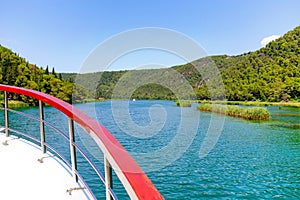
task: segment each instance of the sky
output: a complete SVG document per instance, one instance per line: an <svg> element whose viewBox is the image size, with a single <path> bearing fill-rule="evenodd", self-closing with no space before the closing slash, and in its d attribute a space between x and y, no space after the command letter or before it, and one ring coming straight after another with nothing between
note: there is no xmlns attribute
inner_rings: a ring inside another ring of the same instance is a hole
<svg viewBox="0 0 300 200"><path fill-rule="evenodd" d="M48 64L49 68L55 67L56 72L79 72L84 62L95 48L114 36L126 31L148 27L157 27L176 31L192 39L200 45L208 55L217 55L221 54L236 55L259 49L266 43L268 37L275 38L300 25L300 0L245 0L241 1L235 0L129 0L50 0L0 0L0 44L14 51L31 63L45 68ZM115 70L135 68L142 65L146 65L152 62L164 66L170 66L182 64L183 60L166 53L147 50L144 54L140 52L129 54L113 62L114 66L110 68Z"/></svg>

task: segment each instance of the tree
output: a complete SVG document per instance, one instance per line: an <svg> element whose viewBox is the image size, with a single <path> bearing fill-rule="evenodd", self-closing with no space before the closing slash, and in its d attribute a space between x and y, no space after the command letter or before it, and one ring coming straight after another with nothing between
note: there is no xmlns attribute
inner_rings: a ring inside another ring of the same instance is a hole
<svg viewBox="0 0 300 200"><path fill-rule="evenodd" d="M45 74L48 75L49 73L49 71L48 64L45 70Z"/></svg>
<svg viewBox="0 0 300 200"><path fill-rule="evenodd" d="M57 75L54 68L53 66L52 73L53 74L56 79L57 77Z"/></svg>

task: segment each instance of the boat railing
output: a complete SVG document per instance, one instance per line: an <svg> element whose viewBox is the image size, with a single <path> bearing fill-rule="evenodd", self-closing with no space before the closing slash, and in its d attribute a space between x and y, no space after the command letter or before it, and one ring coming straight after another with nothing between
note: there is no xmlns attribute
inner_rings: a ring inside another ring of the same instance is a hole
<svg viewBox="0 0 300 200"><path fill-rule="evenodd" d="M105 195L107 200L118 199L112 188L112 170L113 170L124 187L128 195L132 199L164 199L151 181L126 150L115 138L110 132L95 120L70 104L47 94L29 89L0 84L0 88L4 93L4 106L0 109L4 110L4 119L5 133L6 137L10 137L10 132L14 132L30 139L40 144L42 153L46 153L48 149L60 157L72 170L74 181L77 182L79 178L83 183L85 188L87 189L92 193L88 186L80 175L77 170L77 157L76 152L80 153L93 169L105 186ZM104 176L99 169L89 156L84 152L76 142L74 127L74 123L80 126L91 136L103 153L104 159ZM8 106L8 93L13 93L30 97L38 100L39 108L39 116L34 116L26 113L11 109ZM9 112L12 112L39 121L40 137L39 139L17 130L10 127L9 122ZM45 125L49 126L65 138L69 142L70 162L58 151L50 145L46 143ZM60 130L61 129L48 122L44 118L44 104L50 105L58 110L68 117L68 134Z"/></svg>

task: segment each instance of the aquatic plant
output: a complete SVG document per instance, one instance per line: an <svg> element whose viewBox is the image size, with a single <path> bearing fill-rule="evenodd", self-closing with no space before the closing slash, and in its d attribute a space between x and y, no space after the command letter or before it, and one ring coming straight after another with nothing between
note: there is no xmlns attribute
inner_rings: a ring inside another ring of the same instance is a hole
<svg viewBox="0 0 300 200"><path fill-rule="evenodd" d="M280 127L284 128L295 129L300 129L300 123L285 122L275 122L277 123L273 123L272 126Z"/></svg>
<svg viewBox="0 0 300 200"><path fill-rule="evenodd" d="M175 103L177 106L182 107L191 107L193 102L189 100L176 100Z"/></svg>
<svg viewBox="0 0 300 200"><path fill-rule="evenodd" d="M270 116L270 114L267 109L268 108L258 107L253 107L247 108L236 106L229 105L231 106L211 104L206 103L204 104L199 104L198 109L202 111L211 112L222 114L229 116L243 118L249 120L269 120Z"/></svg>
<svg viewBox="0 0 300 200"><path fill-rule="evenodd" d="M272 102L254 101L234 101L218 100L214 101L206 100L202 100L198 102L201 103L211 103L218 104L235 105L252 106L272 106L287 107L291 107L300 108L300 102L292 102L294 101L286 102Z"/></svg>

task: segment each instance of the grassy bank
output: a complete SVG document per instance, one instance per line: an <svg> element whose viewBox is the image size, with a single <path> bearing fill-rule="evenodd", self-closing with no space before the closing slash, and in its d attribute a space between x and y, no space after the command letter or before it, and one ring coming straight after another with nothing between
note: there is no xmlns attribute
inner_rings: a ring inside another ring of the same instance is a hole
<svg viewBox="0 0 300 200"><path fill-rule="evenodd" d="M247 120L269 120L270 116L270 115L267 109L265 108L260 107L242 108L238 106L228 105L227 106L223 105L214 105L207 103L203 104L199 104L198 109L202 111L211 112L222 114L229 116L243 118Z"/></svg>
<svg viewBox="0 0 300 200"><path fill-rule="evenodd" d="M292 107L296 107L300 108L300 102L269 102L251 101L213 101L214 104L219 104L236 105L253 106L280 106L285 107L283 106ZM203 100L205 101L198 101L201 103L211 103L211 101Z"/></svg>
<svg viewBox="0 0 300 200"><path fill-rule="evenodd" d="M13 100L9 100L8 103L8 107L11 108L19 108L33 106L28 103L23 102L21 101ZM102 102L106 100L104 99L85 99L80 101L74 102L74 104L81 103L99 102ZM2 101L0 98L0 106L4 107L4 103L2 102L4 102L3 98ZM45 105L48 106L48 104Z"/></svg>
<svg viewBox="0 0 300 200"><path fill-rule="evenodd" d="M177 106L182 107L191 107L193 102L195 101L187 100L176 100L175 103Z"/></svg>
<svg viewBox="0 0 300 200"><path fill-rule="evenodd" d="M75 104L88 103L99 102L103 102L107 100L102 98L100 99L87 99L79 100L72 102Z"/></svg>
<svg viewBox="0 0 300 200"><path fill-rule="evenodd" d="M11 100L9 100L8 103L8 107L11 108L15 108L26 107L31 106L29 104L21 101Z"/></svg>

